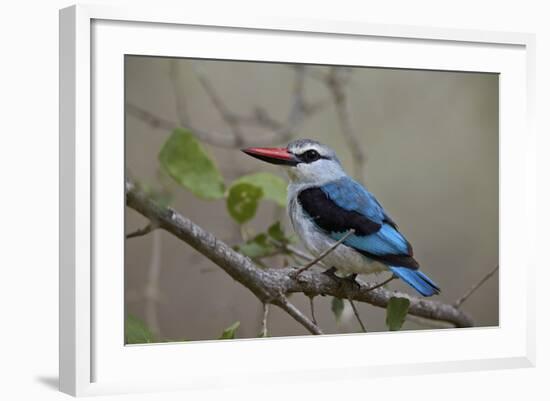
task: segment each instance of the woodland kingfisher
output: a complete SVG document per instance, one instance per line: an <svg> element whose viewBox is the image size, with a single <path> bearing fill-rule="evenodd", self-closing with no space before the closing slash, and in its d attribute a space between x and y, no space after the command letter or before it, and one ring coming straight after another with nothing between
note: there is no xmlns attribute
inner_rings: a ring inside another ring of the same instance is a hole
<svg viewBox="0 0 550 401"><path fill-rule="evenodd" d="M396 277L402 280L424 296L431 296L440 292L440 288L426 275L420 271L418 262L414 259L411 245L399 230L397 225L373 195L366 188L346 174L334 151L327 146L311 139L299 139L292 142L285 148L248 148L243 150L246 154L266 162L287 167L290 180L288 188L288 212L292 226L307 250L314 256L319 256L345 237L343 241L322 259L323 264L342 274L349 274L353 281L357 274L368 274L389 271Z"/></svg>

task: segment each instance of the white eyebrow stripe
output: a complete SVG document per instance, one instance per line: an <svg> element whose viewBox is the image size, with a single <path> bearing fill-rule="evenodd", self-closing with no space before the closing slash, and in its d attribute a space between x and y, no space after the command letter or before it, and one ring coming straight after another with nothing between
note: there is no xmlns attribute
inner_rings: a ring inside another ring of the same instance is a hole
<svg viewBox="0 0 550 401"><path fill-rule="evenodd" d="M325 157L327 156L324 151L324 149L316 144L310 143L312 144L307 144L297 147L292 151L296 154L301 154L309 150L316 150L321 156Z"/></svg>

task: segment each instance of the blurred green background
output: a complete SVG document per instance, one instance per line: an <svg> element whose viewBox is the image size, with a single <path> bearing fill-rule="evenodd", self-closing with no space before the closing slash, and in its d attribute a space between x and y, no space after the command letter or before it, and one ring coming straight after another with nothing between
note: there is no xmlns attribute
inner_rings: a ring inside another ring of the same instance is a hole
<svg viewBox="0 0 550 401"><path fill-rule="evenodd" d="M285 126L296 97L298 75L301 83L300 93L312 108L295 124L289 136L316 139L334 148L346 169L373 192L413 245L416 257L425 272L441 286L442 294L434 298L451 304L498 263L498 199L499 194L498 135L498 74L370 68L335 68L314 65L298 69L289 64L175 59L135 56L125 56L126 127L126 173L146 186L167 190L171 206L230 245L242 243L242 231L226 212L225 200L203 201L159 173L159 152L171 134L171 129L184 123L202 134L197 135L228 183L245 174L262 171L272 172L287 180L282 169L255 160L238 151L240 147L285 145L289 135L272 123ZM158 341L216 339L228 327L238 321L237 338L257 337L261 327L262 306L252 293L187 245L168 234L158 230L148 235L125 241L125 298L127 315L144 323ZM498 326L498 274L491 278L464 303L463 307L474 319L476 326ZM339 320L331 312L331 297L316 297L315 301L317 320L326 333L358 332L359 327L347 302ZM264 231L280 217L287 230L291 230L284 209L268 201L261 203L256 215L247 225L247 234ZM269 336L305 335L305 329L276 307L271 307L268 323ZM368 331L386 331L384 310L366 304L356 303ZM126 208L126 233L131 232L148 224L145 218ZM344 92L347 113L342 121L334 102L338 89ZM298 293L290 298L304 312L309 313L309 299ZM234 128L223 116L224 112L246 117ZM413 290L395 280L388 287L413 294ZM414 321L406 321L402 329L420 329L429 327ZM282 266L282 257L269 259L270 266ZM330 77L338 78L336 87L330 85Z"/></svg>

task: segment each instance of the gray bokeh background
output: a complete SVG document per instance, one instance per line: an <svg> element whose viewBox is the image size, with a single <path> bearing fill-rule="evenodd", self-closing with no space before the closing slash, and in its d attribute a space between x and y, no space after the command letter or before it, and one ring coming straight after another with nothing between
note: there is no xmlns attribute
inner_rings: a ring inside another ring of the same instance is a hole
<svg viewBox="0 0 550 401"><path fill-rule="evenodd" d="M423 270L441 286L442 294L433 298L452 303L498 263L498 75L492 74L365 68L353 68L349 89L352 122L360 138L360 146L368 158L363 176L358 178L374 193L412 244ZM249 291L184 243L163 232L157 231L150 235L126 241L125 266L125 299L127 312L144 320L164 339L214 339L232 322L241 321L238 337L257 337L261 322L261 304ZM232 134L197 79L196 72L204 74L216 89L226 106L236 113L248 114L258 105L282 121L287 117L295 71L288 65L263 63L184 60L135 56L126 56L125 66L126 101L168 121L177 122L183 108L192 126L226 135ZM155 127L132 114L126 113L126 168L131 176L153 186L158 182L158 152L170 133L168 129ZM183 189L176 189L173 207L232 246L240 242L239 228L227 215L224 201L206 201L198 199ZM352 171L352 161L333 106L329 104L304 122L294 136L315 139L334 147L347 171ZM282 169L259 162L234 149L221 148L204 143L228 182L249 172L269 171L286 178ZM487 281L462 307L473 316L477 327L498 325L498 274ZM359 328L348 305L339 323L330 311L330 297L317 297L315 301L318 322L326 333L357 332ZM305 335L305 329L277 308L271 308L268 327L270 336ZM385 330L385 310L359 303L359 310L369 331ZM274 205L264 201L250 226L258 232L265 230L278 213ZM326 86L316 79L307 78L306 95L310 101L330 99ZM126 232L145 226L147 220L128 208L126 214ZM254 146L255 140L268 135L262 128L245 130L247 145ZM303 311L309 312L308 298L294 294L291 299ZM388 288L414 293L411 289L394 280ZM406 321L404 329L425 328L416 322ZM176 101L175 90L179 91L185 104ZM312 71L323 74L327 67L314 67ZM150 288L151 277L159 283ZM284 212L284 224L290 228ZM174 70L178 77L174 85Z"/></svg>

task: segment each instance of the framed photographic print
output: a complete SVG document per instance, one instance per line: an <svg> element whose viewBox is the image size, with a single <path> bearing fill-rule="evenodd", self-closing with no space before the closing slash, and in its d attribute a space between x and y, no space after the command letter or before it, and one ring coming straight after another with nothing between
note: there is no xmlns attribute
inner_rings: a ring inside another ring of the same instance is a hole
<svg viewBox="0 0 550 401"><path fill-rule="evenodd" d="M202 388L274 381L313 380L342 377L532 366L534 352L530 252L534 207L533 135L529 127L533 79L531 35L317 21L259 18L252 20L92 6L76 6L60 11L61 137L60 388L73 395Z"/></svg>

